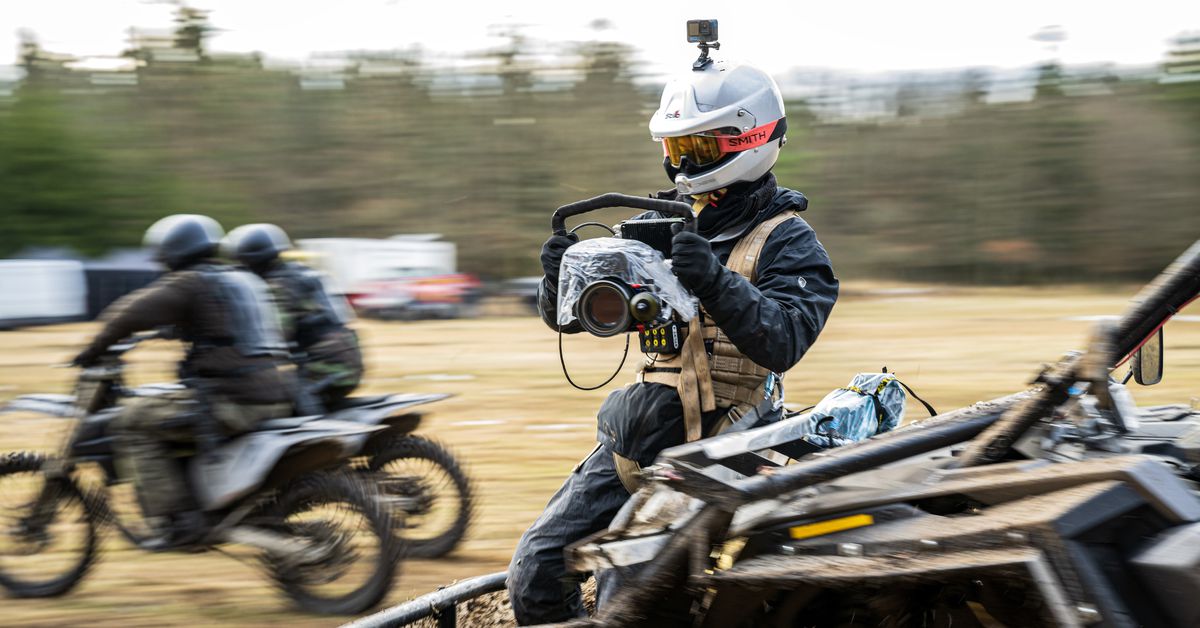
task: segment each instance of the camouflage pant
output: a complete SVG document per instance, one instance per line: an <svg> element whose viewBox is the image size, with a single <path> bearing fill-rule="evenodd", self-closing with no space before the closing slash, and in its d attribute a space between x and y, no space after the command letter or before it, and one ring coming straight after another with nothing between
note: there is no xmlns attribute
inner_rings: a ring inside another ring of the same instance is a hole
<svg viewBox="0 0 1200 628"><path fill-rule="evenodd" d="M175 418L194 409L194 391L182 390L161 396L132 398L126 402L124 411L113 421L114 448L120 475L134 482L143 513L147 517L161 517L190 508L189 492L179 464L172 456L172 444L187 444L195 441L195 430ZM263 420L288 416L291 412L290 404L264 404L256 405L236 404L226 399L216 398L211 401L212 412L225 433L231 435L251 430Z"/></svg>

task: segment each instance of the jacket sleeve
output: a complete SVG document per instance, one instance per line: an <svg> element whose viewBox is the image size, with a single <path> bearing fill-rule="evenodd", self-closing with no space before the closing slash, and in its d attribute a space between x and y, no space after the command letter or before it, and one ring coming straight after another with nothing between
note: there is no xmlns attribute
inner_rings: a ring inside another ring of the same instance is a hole
<svg viewBox="0 0 1200 628"><path fill-rule="evenodd" d="M161 278L146 287L124 296L105 309L99 318L105 325L88 346L93 350L99 352L134 333L183 322L188 314L193 290L197 288L188 273L175 273Z"/></svg>
<svg viewBox="0 0 1200 628"><path fill-rule="evenodd" d="M759 365L778 373L783 373L795 365L815 342L837 299L839 285L826 252L813 231L802 219L796 218L775 230L766 242L758 262L757 279L754 283L722 266L715 281L709 283L697 297L716 324L739 350Z"/></svg>

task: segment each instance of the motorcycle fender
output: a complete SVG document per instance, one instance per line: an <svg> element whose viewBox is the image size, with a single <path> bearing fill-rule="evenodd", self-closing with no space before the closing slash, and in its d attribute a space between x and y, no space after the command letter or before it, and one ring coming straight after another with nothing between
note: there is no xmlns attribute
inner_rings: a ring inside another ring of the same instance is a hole
<svg viewBox="0 0 1200 628"><path fill-rule="evenodd" d="M188 467L195 497L204 511L223 508L258 489L281 459L291 450L321 442L334 442L340 445L344 456L348 457L359 449L369 434L384 428L328 419L310 421L294 428L253 432L241 436L194 459Z"/></svg>
<svg viewBox="0 0 1200 628"><path fill-rule="evenodd" d="M327 418L349 421L366 425L375 425L383 423L390 423L392 428L407 432L415 430L420 420L420 414L409 414L404 417L395 417L398 413L409 408L442 400L451 396L447 394L430 394L415 393L411 394L394 394L369 405L352 407L329 414ZM388 419L399 419L393 422Z"/></svg>

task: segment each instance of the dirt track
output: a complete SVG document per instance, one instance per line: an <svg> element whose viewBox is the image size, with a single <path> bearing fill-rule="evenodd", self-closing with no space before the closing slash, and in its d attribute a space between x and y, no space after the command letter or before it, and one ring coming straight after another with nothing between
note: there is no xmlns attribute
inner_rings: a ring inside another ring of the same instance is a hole
<svg viewBox="0 0 1200 628"><path fill-rule="evenodd" d="M478 519L465 545L448 560L407 562L388 603L399 602L455 579L502 569L519 534L540 510L565 473L594 443L593 412L608 390L585 393L570 389L560 373L555 336L532 317L417 323L359 323L370 365L366 392L412 391L453 392L459 396L432 407L422 431L452 445L477 481L480 500ZM788 377L789 406L809 405L856 373L888 367L941 410L1019 389L1038 365L1081 343L1090 322L1078 318L1121 311L1133 288L1103 290L925 290L847 291L820 343ZM0 600L0 625L43 626L261 625L328 626L340 624L339 619L293 613L253 567L219 554L179 556L135 553L111 534L100 562L81 587L63 598L48 600ZM0 333L0 401L28 392L67 392L71 370L50 370L46 365L66 361L94 328L89 324ZM1160 387L1133 390L1140 403L1185 402L1200 395L1200 321L1189 319L1171 324L1167 332L1167 378ZM578 382L601 382L620 359L622 341L571 337L566 340L567 359ZM0 450L53 448L66 422L25 415L0 415ZM136 381L168 380L174 348L158 343L137 351ZM913 404L909 417L919 417L923 411ZM636 355L625 366L631 373Z"/></svg>

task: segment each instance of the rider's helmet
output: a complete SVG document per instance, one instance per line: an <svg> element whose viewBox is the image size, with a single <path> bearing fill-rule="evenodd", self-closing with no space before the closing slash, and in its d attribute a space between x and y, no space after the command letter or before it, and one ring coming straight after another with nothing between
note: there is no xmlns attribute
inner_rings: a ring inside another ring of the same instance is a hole
<svg viewBox="0 0 1200 628"><path fill-rule="evenodd" d="M653 139L663 142L664 166L668 176L681 194L698 194L720 189L740 181L755 181L772 168L785 141L786 123L782 95L776 83L767 73L753 65L717 61L673 79L664 89L659 108L648 123Z"/></svg>
<svg viewBox="0 0 1200 628"><path fill-rule="evenodd" d="M292 249L292 244L286 233L279 227L273 224L257 223L240 226L231 231L222 242L222 252L226 257L237 260L250 269L260 268L277 259L282 252Z"/></svg>
<svg viewBox="0 0 1200 628"><path fill-rule="evenodd" d="M156 259L173 271L202 259L215 256L218 247L224 232L221 226L212 218L195 214L176 214L161 219L155 223L146 231L143 242L145 246L154 250Z"/></svg>

